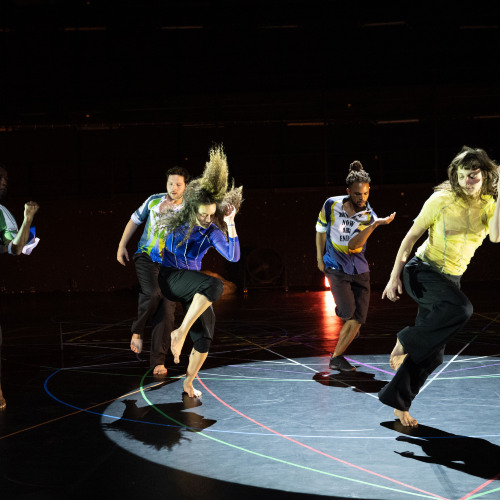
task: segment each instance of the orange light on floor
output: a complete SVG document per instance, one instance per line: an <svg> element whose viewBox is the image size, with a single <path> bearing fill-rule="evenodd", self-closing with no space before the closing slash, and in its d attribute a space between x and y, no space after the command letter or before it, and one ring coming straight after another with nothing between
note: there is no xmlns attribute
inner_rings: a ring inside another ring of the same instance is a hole
<svg viewBox="0 0 500 500"><path fill-rule="evenodd" d="M331 312L335 313L336 308L336 304L332 293L328 290L324 292L323 303L323 310L327 313L331 313Z"/></svg>
<svg viewBox="0 0 500 500"><path fill-rule="evenodd" d="M333 295L330 290L325 290L320 293L321 298L319 304L321 308L320 318L321 316L320 336L324 341L324 345L328 352L334 352L339 337L340 331L343 325L343 321L336 315L336 304Z"/></svg>

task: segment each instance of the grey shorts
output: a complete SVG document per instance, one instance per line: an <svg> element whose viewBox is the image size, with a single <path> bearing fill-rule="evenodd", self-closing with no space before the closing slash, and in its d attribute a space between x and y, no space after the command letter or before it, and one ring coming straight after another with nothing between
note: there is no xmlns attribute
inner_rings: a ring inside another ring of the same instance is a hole
<svg viewBox="0 0 500 500"><path fill-rule="evenodd" d="M352 318L361 324L365 323L369 305L370 295L370 272L351 275L335 269L328 268L325 273L330 284L330 288L336 304L336 313L344 322Z"/></svg>

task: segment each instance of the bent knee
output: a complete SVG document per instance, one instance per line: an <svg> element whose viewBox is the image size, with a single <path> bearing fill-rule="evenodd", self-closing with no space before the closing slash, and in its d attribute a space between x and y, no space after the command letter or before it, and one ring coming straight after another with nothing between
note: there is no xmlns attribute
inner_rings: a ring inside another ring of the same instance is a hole
<svg viewBox="0 0 500 500"><path fill-rule="evenodd" d="M456 307L454 313L454 317L461 321L461 322L465 322L469 320L473 313L473 307L471 303L469 302L464 302L464 303Z"/></svg>
<svg viewBox="0 0 500 500"><path fill-rule="evenodd" d="M214 294L217 298L216 300L220 298L222 296L224 288L224 284L222 280L215 278L213 278L213 285L212 283Z"/></svg>
<svg viewBox="0 0 500 500"><path fill-rule="evenodd" d="M210 348L211 343L211 339L205 337L201 337L194 342L193 345L194 350L200 353L201 354L208 353Z"/></svg>
<svg viewBox="0 0 500 500"><path fill-rule="evenodd" d="M224 289L224 285L223 281L217 278L213 277L206 277L210 278L204 283L202 287L199 288L198 292L208 298L209 302L214 302L218 300L222 295Z"/></svg>

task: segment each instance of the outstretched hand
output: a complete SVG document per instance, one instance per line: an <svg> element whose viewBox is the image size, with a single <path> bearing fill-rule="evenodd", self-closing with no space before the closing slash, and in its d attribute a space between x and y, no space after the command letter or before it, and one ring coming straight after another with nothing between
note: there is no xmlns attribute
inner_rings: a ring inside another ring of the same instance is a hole
<svg viewBox="0 0 500 500"><path fill-rule="evenodd" d="M385 225L389 224L394 220L396 213L397 212L393 212L392 214L384 218L381 218L377 219L377 224L380 225Z"/></svg>

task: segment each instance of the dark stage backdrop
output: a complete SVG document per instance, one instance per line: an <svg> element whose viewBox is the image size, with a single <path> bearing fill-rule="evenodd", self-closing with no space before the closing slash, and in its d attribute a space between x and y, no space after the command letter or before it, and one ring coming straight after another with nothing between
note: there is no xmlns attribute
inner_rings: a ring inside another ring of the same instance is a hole
<svg viewBox="0 0 500 500"><path fill-rule="evenodd" d="M0 289L2 293L32 292L107 291L136 288L137 284L133 262L124 268L116 260L116 251L123 229L131 214L146 197L146 193L101 197L59 197L42 201L35 225L41 241L31 256L3 256ZM234 264L228 263L214 250L209 251L203 262L205 269L216 273L237 285L240 292L246 286L251 294L252 287L287 287L307 290L320 289L323 284L323 277L316 267L315 240L315 223L319 210L327 197L344 193L344 187L329 188L249 189L244 192L245 200L237 220L237 228L243 251L241 262ZM422 204L432 191L432 184L372 186L370 200L379 217L397 211L396 219L391 225L378 228L368 242L367 256L371 266L373 287L382 287L387 280L399 245ZM500 268L498 264L499 246L486 241L476 254L463 280L481 282L500 280ZM7 204L18 220L21 219L24 198L12 197ZM128 247L131 255L136 249L140 231Z"/></svg>
<svg viewBox="0 0 500 500"><path fill-rule="evenodd" d="M6 203L20 222L23 203L31 198L42 205L35 222L41 242L31 257L0 259L0 292L112 290L137 286L132 263L125 269L115 261L116 247L130 214L149 195L163 190L165 170L176 164L186 166L194 176L200 175L212 142L224 144L228 155L231 175L243 186L246 200L237 221L244 252L242 262L231 266L214 253L207 254L204 265L242 287L264 285L315 288L321 286L322 276L316 268L314 222L326 197L342 193L349 163L359 159L372 176L372 204L381 217L397 210L395 222L371 236L367 253L375 286L386 282L399 243L433 186L443 180L447 165L464 144L485 149L493 159L500 161L499 133L500 109L499 66L493 56L500 52L499 18L491 2L468 4L437 2L429 4L402 2L385 6L375 2L336 2L320 0L241 0L237 2L185 0L181 2L15 0L0 3L0 50L3 71L0 83L0 162L8 165L10 196ZM478 252L464 280L499 280L498 248L487 242Z"/></svg>

